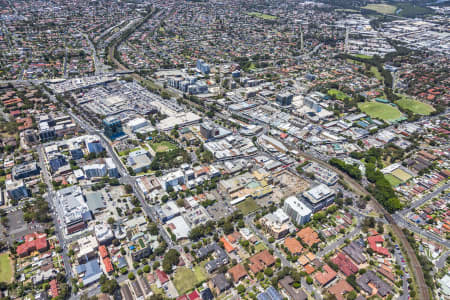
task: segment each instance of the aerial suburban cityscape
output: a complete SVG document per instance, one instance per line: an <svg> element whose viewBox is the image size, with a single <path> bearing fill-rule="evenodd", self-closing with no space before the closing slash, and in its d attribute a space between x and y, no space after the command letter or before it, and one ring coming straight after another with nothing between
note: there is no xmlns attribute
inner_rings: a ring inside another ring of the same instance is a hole
<svg viewBox="0 0 450 300"><path fill-rule="evenodd" d="M273 300L450 299L450 0L0 0L0 299L163 300Z"/></svg>

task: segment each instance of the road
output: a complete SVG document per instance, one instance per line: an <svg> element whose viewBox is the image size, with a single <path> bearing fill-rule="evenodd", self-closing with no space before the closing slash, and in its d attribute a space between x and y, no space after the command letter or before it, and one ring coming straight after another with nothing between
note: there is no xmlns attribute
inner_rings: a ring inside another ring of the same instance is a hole
<svg viewBox="0 0 450 300"><path fill-rule="evenodd" d="M410 258L411 268L414 275L414 278L418 287L417 291L419 299L429 299L430 297L429 289L425 281L421 265L414 250L406 238L402 230L394 219L391 214L387 212L381 204L359 183L345 173L323 161L319 160L307 153L299 151L300 155L304 156L308 160L314 161L334 171L341 176L346 183L354 190L363 196L369 196L374 208L380 215L385 217L387 221L390 225L394 234L400 241L403 246L407 256Z"/></svg>
<svg viewBox="0 0 450 300"><path fill-rule="evenodd" d="M72 112L68 111L69 115L75 120L77 124L89 134L98 136L109 155L113 160L118 169L119 173L121 176L120 180L122 184L128 184L132 186L134 194L135 194L140 202L142 207L147 215L158 225L161 235L164 239L169 247L173 247L175 245L166 231L162 226L159 221L159 219L154 208L150 206L147 202L138 185L135 177L129 175L128 172L117 154L111 145L109 141L104 135L101 131L94 128L86 121Z"/></svg>
<svg viewBox="0 0 450 300"><path fill-rule="evenodd" d="M46 167L45 160L45 155L43 145L39 145L38 149L39 163L41 169L41 173L44 181L47 186L47 193L46 200L49 204L53 211L51 215L55 226L55 233L59 241L59 245L63 250L61 255L63 260L64 266L68 281L73 277L71 267L70 261L67 255L67 244L64 238L60 224L58 223L56 211L55 192L51 181L51 177Z"/></svg>
<svg viewBox="0 0 450 300"><path fill-rule="evenodd" d="M327 245L327 246L317 253L317 257L322 257L330 252L339 248L347 239L351 240L352 239L358 234L361 232L360 224L361 224L360 220L361 219L357 218L357 224L354 230L353 230L337 240L332 243Z"/></svg>
<svg viewBox="0 0 450 300"><path fill-rule="evenodd" d="M437 196L443 191L450 188L450 183L448 183L430 193L425 195L420 199L412 203L410 207L408 208L406 208L399 212L399 214L404 215L418 207L419 207L428 201Z"/></svg>

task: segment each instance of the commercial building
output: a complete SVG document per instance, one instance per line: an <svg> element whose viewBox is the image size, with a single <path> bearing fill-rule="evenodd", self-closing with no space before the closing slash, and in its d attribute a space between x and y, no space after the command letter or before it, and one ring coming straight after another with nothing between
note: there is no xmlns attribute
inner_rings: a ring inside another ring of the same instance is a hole
<svg viewBox="0 0 450 300"><path fill-rule="evenodd" d="M147 154L147 151L143 150L139 150L130 153L127 159L127 165L131 167L135 173L145 172L150 166L151 164L151 160Z"/></svg>
<svg viewBox="0 0 450 300"><path fill-rule="evenodd" d="M92 220L92 215L90 211L88 206L85 201L80 186L71 186L57 191L55 196L56 200L56 206L59 218L66 231L67 234L71 234L80 230L85 229L87 221Z"/></svg>
<svg viewBox="0 0 450 300"><path fill-rule="evenodd" d="M83 170L87 178L95 178L107 176L108 172L105 164L89 164L91 165L87 165L83 166Z"/></svg>
<svg viewBox="0 0 450 300"><path fill-rule="evenodd" d="M113 177L116 178L120 177L120 175L118 171L117 167L112 158L105 158L104 161L106 166L107 172L109 177Z"/></svg>
<svg viewBox="0 0 450 300"><path fill-rule="evenodd" d="M126 123L126 125L129 129L131 132L135 132L142 128L146 127L150 125L150 122L147 120L143 118L140 117L138 118L133 119Z"/></svg>
<svg viewBox="0 0 450 300"><path fill-rule="evenodd" d="M302 169L306 172L314 174L316 179L322 183L327 184L325 185L331 186L335 184L339 178L338 174L337 173L314 162L313 161Z"/></svg>
<svg viewBox="0 0 450 300"><path fill-rule="evenodd" d="M96 237L99 244L102 245L107 245L111 243L114 238L114 235L111 229L108 225L104 224L96 224L94 227L94 233Z"/></svg>
<svg viewBox="0 0 450 300"><path fill-rule="evenodd" d="M281 238L285 236L289 233L290 226L289 221L289 216L280 208L274 212L266 215L260 219L260 223L267 232L272 236L277 239Z"/></svg>
<svg viewBox="0 0 450 300"><path fill-rule="evenodd" d="M105 150L101 143L99 138L95 136L87 136L85 138L85 142L86 148L87 148L89 153L99 153L105 151Z"/></svg>
<svg viewBox="0 0 450 300"><path fill-rule="evenodd" d="M210 66L201 59L200 58L197 62L196 66L197 68L201 73L208 74L210 73Z"/></svg>
<svg viewBox="0 0 450 300"><path fill-rule="evenodd" d="M33 163L24 163L19 165L15 165L12 170L12 174L14 179L21 179L41 174L38 166L36 162L31 162Z"/></svg>
<svg viewBox="0 0 450 300"><path fill-rule="evenodd" d="M335 192L328 187L324 184L320 184L306 191L302 195L302 200L312 211L314 213L332 204L335 198Z"/></svg>
<svg viewBox="0 0 450 300"><path fill-rule="evenodd" d="M289 217L291 217L294 222L299 225L303 225L308 222L310 221L312 210L294 196L290 196L285 200L283 210Z"/></svg>
<svg viewBox="0 0 450 300"><path fill-rule="evenodd" d="M118 118L111 116L112 117L105 118L103 121L104 129L104 133L109 139L114 140L124 135L123 129L122 126L122 122Z"/></svg>
<svg viewBox="0 0 450 300"><path fill-rule="evenodd" d="M293 94L289 92L283 92L285 93L281 93L276 96L276 103L281 106L288 106L292 104L293 96Z"/></svg>
<svg viewBox="0 0 450 300"><path fill-rule="evenodd" d="M5 183L7 193L9 198L17 201L23 198L30 197L30 194L26 186L22 180L12 181L14 180L7 180Z"/></svg>

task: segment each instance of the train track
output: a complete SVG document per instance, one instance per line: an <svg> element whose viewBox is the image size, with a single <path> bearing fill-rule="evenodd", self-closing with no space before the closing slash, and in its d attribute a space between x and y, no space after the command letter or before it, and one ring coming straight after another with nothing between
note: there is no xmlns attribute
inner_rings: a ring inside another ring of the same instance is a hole
<svg viewBox="0 0 450 300"><path fill-rule="evenodd" d="M359 183L345 173L323 161L319 160L308 154L300 151L301 155L310 160L320 164L334 171L343 177L347 183L349 183L359 194L364 196L368 195L370 198L374 207L387 221L390 225L393 231L403 246L403 248L406 252L410 265L412 273L413 272L416 284L418 288L417 295L418 299L425 300L430 299L430 291L425 281L421 265L414 250L407 240L405 235L402 230L397 224L390 213L386 211L386 209Z"/></svg>

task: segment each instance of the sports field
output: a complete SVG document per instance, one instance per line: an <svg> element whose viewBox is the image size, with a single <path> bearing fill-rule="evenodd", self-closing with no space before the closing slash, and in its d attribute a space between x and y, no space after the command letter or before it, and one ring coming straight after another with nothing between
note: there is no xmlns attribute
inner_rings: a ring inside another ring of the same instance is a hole
<svg viewBox="0 0 450 300"><path fill-rule="evenodd" d="M416 100L410 99L406 97L403 97L403 99L394 102L403 109L408 110L416 114L424 115L428 115L436 110L431 105Z"/></svg>
<svg viewBox="0 0 450 300"><path fill-rule="evenodd" d="M165 152L167 151L176 149L176 145L173 144L167 141L163 141L159 143L152 143L151 145L152 149L156 152Z"/></svg>
<svg viewBox="0 0 450 300"><path fill-rule="evenodd" d="M392 105L376 102L363 102L365 103L360 103L358 104L358 108L363 112L370 116L372 118L377 118L388 122L390 121L394 121L402 117L402 113L395 107L391 106Z"/></svg>
<svg viewBox="0 0 450 300"><path fill-rule="evenodd" d="M402 183L402 181L391 174L388 174L384 175L385 179L390 183L390 185L394 187L397 186Z"/></svg>
<svg viewBox="0 0 450 300"><path fill-rule="evenodd" d="M396 168L391 174L403 182L405 182L409 180L412 176L406 172L399 168Z"/></svg>
<svg viewBox="0 0 450 300"><path fill-rule="evenodd" d="M248 15L252 16L266 20L275 20L279 17L275 16L266 14L264 14L257 12L250 12L252 13L248 13Z"/></svg>
<svg viewBox="0 0 450 300"><path fill-rule="evenodd" d="M0 282L10 283L12 281L13 277L13 269L12 262L9 257L9 252L5 252L0 254Z"/></svg>
<svg viewBox="0 0 450 300"><path fill-rule="evenodd" d="M370 10L375 11L381 14L393 14L396 12L397 8L396 6L387 4L383 4L379 3L381 4L369 4L363 7L362 8Z"/></svg>

